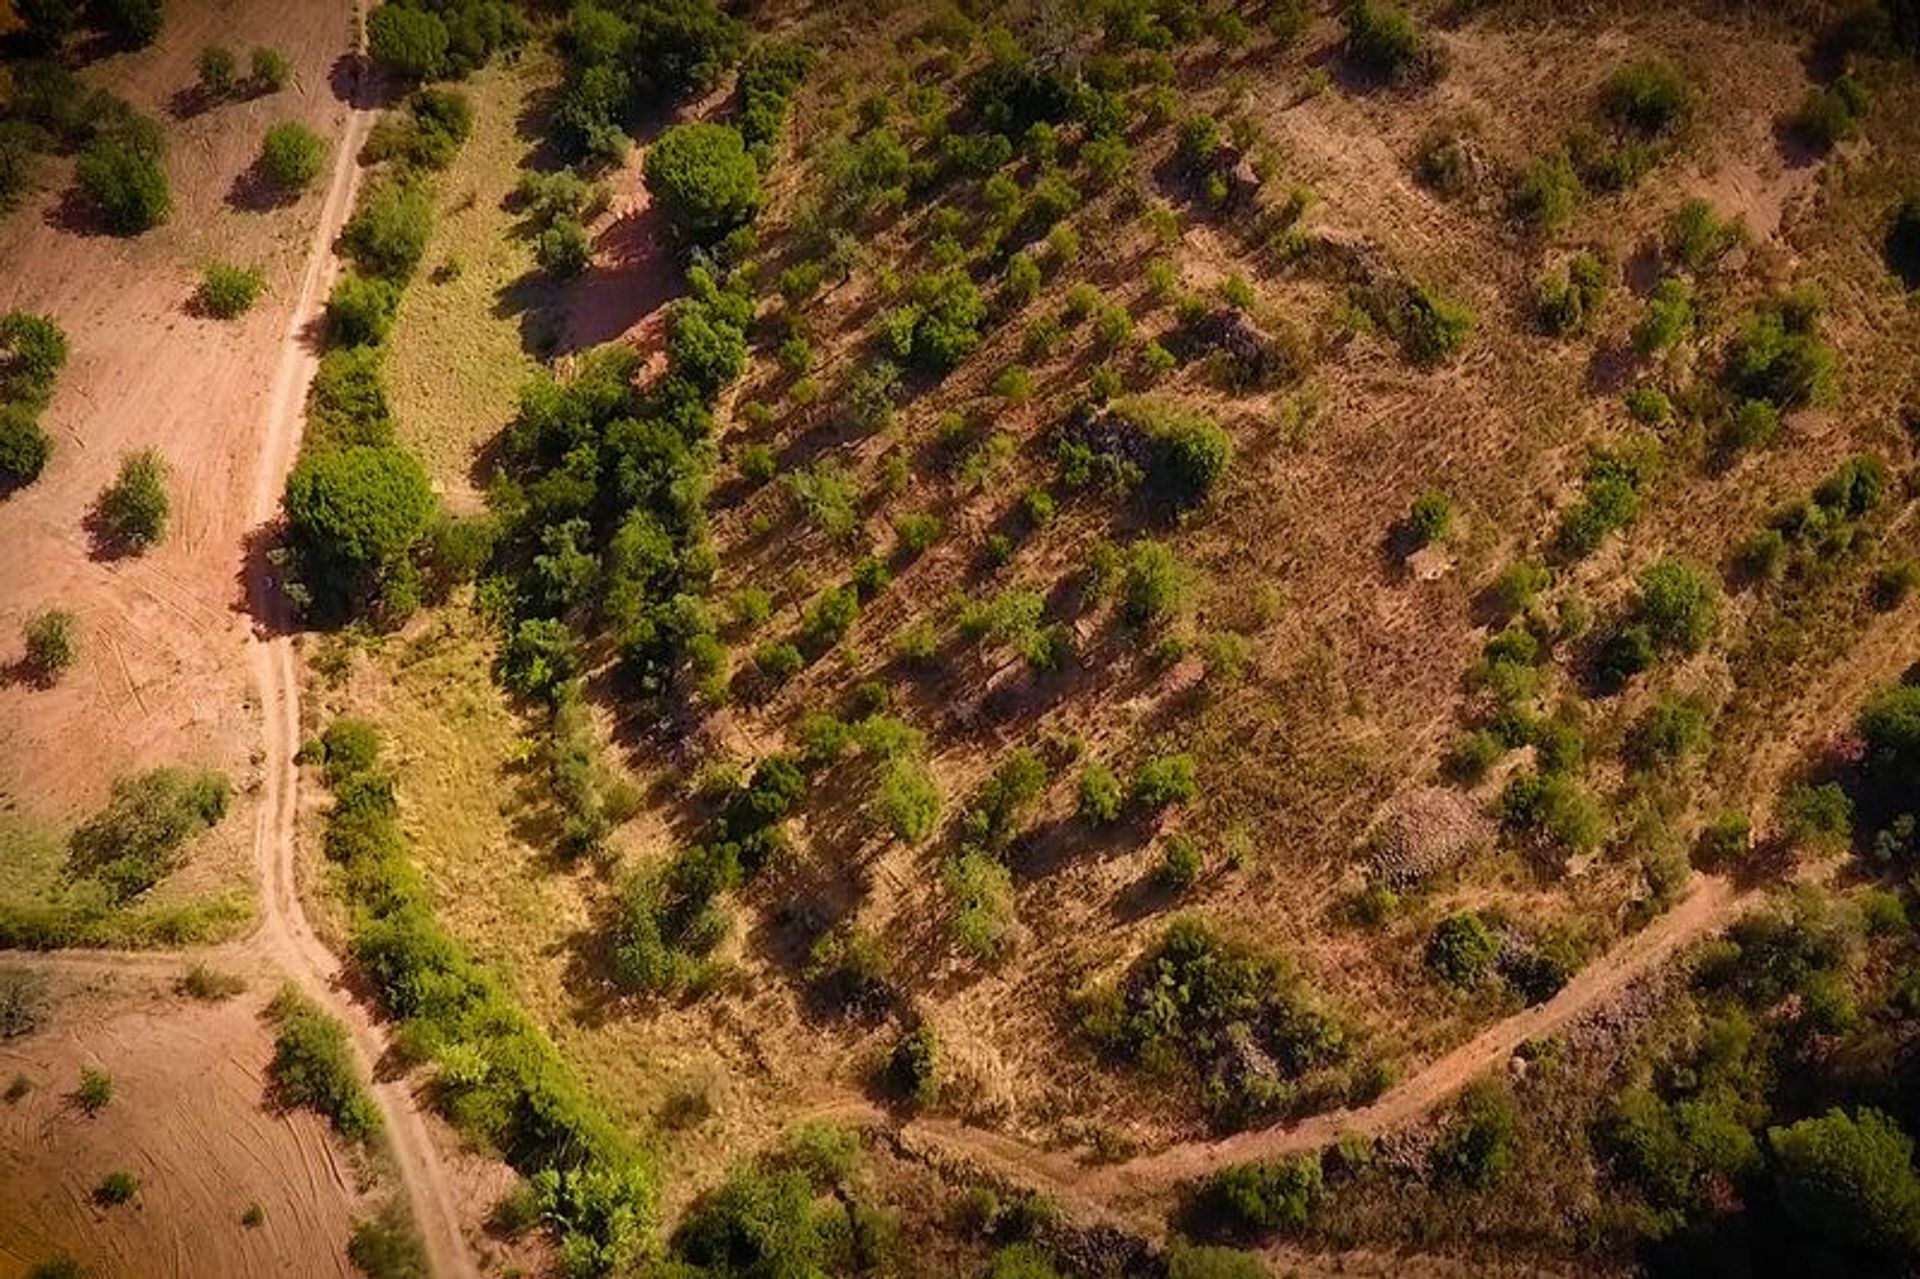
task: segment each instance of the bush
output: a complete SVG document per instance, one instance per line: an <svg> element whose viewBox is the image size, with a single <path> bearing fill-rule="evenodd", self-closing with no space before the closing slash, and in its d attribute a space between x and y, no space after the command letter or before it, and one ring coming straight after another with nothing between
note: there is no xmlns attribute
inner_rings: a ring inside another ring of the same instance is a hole
<svg viewBox="0 0 1920 1279"><path fill-rule="evenodd" d="M1657 647L1685 654L1698 652L1711 636L1718 622L1719 592L1710 571L1689 561L1669 558L1658 561L1644 569L1638 577L1639 597L1636 615Z"/></svg>
<svg viewBox="0 0 1920 1279"><path fill-rule="evenodd" d="M1405 523L1405 528L1409 539L1415 546L1424 547L1444 540L1450 531L1453 517L1453 503L1444 493L1429 491L1415 499Z"/></svg>
<svg viewBox="0 0 1920 1279"><path fill-rule="evenodd" d="M105 1175L95 1187L91 1196L94 1202L101 1206L118 1206L130 1202L140 1188L140 1179L132 1173L124 1170L115 1170Z"/></svg>
<svg viewBox="0 0 1920 1279"><path fill-rule="evenodd" d="M0 493L31 483L41 474L52 452L52 441L29 406L22 404L0 404Z"/></svg>
<svg viewBox="0 0 1920 1279"><path fill-rule="evenodd" d="M357 345L331 349L321 360L308 392L306 445L310 448L335 448L350 445L385 445L393 442L393 421L381 374L379 350L371 346Z"/></svg>
<svg viewBox="0 0 1920 1279"><path fill-rule="evenodd" d="M1459 353L1473 333L1476 322L1471 310L1425 285L1416 285L1410 289L1404 302L1394 314L1391 326L1407 357L1420 366L1431 367L1444 363Z"/></svg>
<svg viewBox="0 0 1920 1279"><path fill-rule="evenodd" d="M282 193L291 194L306 190L323 170L327 149L325 140L300 122L288 121L271 126L264 136L258 163L262 174Z"/></svg>
<svg viewBox="0 0 1920 1279"><path fill-rule="evenodd" d="M1611 75L1602 90L1602 107L1619 127L1650 137L1672 132L1685 122L1693 108L1693 92L1685 77L1675 68L1660 59L1650 58L1624 65Z"/></svg>
<svg viewBox="0 0 1920 1279"><path fill-rule="evenodd" d="M953 927L956 941L978 960L990 962L999 957L1013 928L1013 887L1011 873L1003 863L982 853L967 851L945 863L942 881L954 902Z"/></svg>
<svg viewBox="0 0 1920 1279"><path fill-rule="evenodd" d="M1464 912L1443 919L1430 935L1424 954L1425 964L1452 985L1463 987L1475 985L1492 966L1500 951L1501 941L1476 913Z"/></svg>
<svg viewBox="0 0 1920 1279"><path fill-rule="evenodd" d="M207 46L199 53L196 64L200 87L207 96L215 99L224 98L232 92L235 86L237 74L237 61L232 51L222 46Z"/></svg>
<svg viewBox="0 0 1920 1279"><path fill-rule="evenodd" d="M22 311L13 311L0 318L0 384L7 396L30 405L42 404L50 397L58 374L69 357L69 343L63 331L51 317Z"/></svg>
<svg viewBox="0 0 1920 1279"><path fill-rule="evenodd" d="M1233 455L1232 438L1211 419L1168 402L1149 398L1129 398L1112 403L1106 410L1111 419L1144 439L1147 453L1145 465L1149 487L1174 515L1202 506L1214 494L1230 468Z"/></svg>
<svg viewBox="0 0 1920 1279"><path fill-rule="evenodd" d="M1198 792L1194 758L1185 752L1153 757L1141 765L1136 774L1129 792L1129 801L1135 807L1150 813L1157 813L1169 807L1191 801Z"/></svg>
<svg viewBox="0 0 1920 1279"><path fill-rule="evenodd" d="M1190 575L1169 547L1156 541L1141 539L1128 548L1121 576L1121 614L1127 625L1144 630L1161 627L1175 619L1185 607L1191 591Z"/></svg>
<svg viewBox="0 0 1920 1279"><path fill-rule="evenodd" d="M108 137L92 143L75 164L75 175L81 195L109 231L123 235L135 235L165 222L172 210L170 187L158 151L118 137Z"/></svg>
<svg viewBox="0 0 1920 1279"><path fill-rule="evenodd" d="M1825 851L1839 850L1847 846L1853 834L1853 804L1839 783L1830 782L1816 785L1802 782L1789 788L1779 801L1779 820L1784 841L1791 847Z"/></svg>
<svg viewBox="0 0 1920 1279"><path fill-rule="evenodd" d="M107 806L79 825L68 838L70 865L74 873L99 880L116 899L123 900L145 891L178 867L181 847L191 838L218 823L225 814L231 798L231 786L220 773L164 767L114 782Z"/></svg>
<svg viewBox="0 0 1920 1279"><path fill-rule="evenodd" d="M293 76L292 64L285 54L271 47L256 47L250 54L251 77L260 92L270 93L277 92L285 88L291 83Z"/></svg>
<svg viewBox="0 0 1920 1279"><path fill-rule="evenodd" d="M98 7L97 15L102 27L128 48L137 49L151 46L157 38L164 24L164 12L162 0L107 0Z"/></svg>
<svg viewBox="0 0 1920 1279"><path fill-rule="evenodd" d="M446 68L450 39L446 25L438 15L428 10L400 4L387 4L376 7L366 20L368 50L374 60L405 79L424 80L438 77Z"/></svg>
<svg viewBox="0 0 1920 1279"><path fill-rule="evenodd" d="M1731 390L1743 398L1768 401L1782 410L1824 402L1832 395L1837 359L1833 349L1819 337L1820 303L1815 295L1801 292L1777 299L1755 312L1729 346L1726 379Z"/></svg>
<svg viewBox="0 0 1920 1279"><path fill-rule="evenodd" d="M938 1041L932 1026L922 1022L901 1035L889 1052L884 1069L884 1078L889 1091L919 1106L931 1105L938 1099L939 1089L938 1066Z"/></svg>
<svg viewBox="0 0 1920 1279"><path fill-rule="evenodd" d="M376 346L383 342L390 331L400 298L400 289L393 281L349 273L336 282L327 304L328 335L332 341L346 347Z"/></svg>
<svg viewBox="0 0 1920 1279"><path fill-rule="evenodd" d="M1541 232L1552 233L1566 226L1587 192L1565 149L1556 149L1534 160L1521 178L1513 193L1512 210L1517 217Z"/></svg>
<svg viewBox="0 0 1920 1279"><path fill-rule="evenodd" d="M937 824L941 803L938 787L925 764L916 759L902 756L888 761L883 771L875 798L876 809L882 821L895 837L909 844L920 844L930 835Z"/></svg>
<svg viewBox="0 0 1920 1279"><path fill-rule="evenodd" d="M1306 1225L1323 1189L1322 1165L1317 1152L1256 1163L1229 1164L1210 1176L1200 1192L1200 1207L1232 1231L1253 1234L1300 1230Z"/></svg>
<svg viewBox="0 0 1920 1279"><path fill-rule="evenodd" d="M557 217L538 237L535 246L535 258L543 270L562 278L580 275L590 263L591 243L585 227L572 216Z"/></svg>
<svg viewBox="0 0 1920 1279"><path fill-rule="evenodd" d="M1692 334L1695 320L1692 289L1685 281L1676 277L1666 277L1659 281L1648 299L1644 314L1633 330L1632 341L1636 350L1643 356L1651 356L1671 348Z"/></svg>
<svg viewBox="0 0 1920 1279"><path fill-rule="evenodd" d="M265 277L259 270L216 261L208 266L197 294L198 303L206 313L221 319L233 319L245 313L258 300L265 287Z"/></svg>
<svg viewBox="0 0 1920 1279"><path fill-rule="evenodd" d="M432 231L433 215L432 200L426 188L417 182L388 180L365 195L342 231L342 242L348 255L361 273L403 284L411 275L422 256Z"/></svg>
<svg viewBox="0 0 1920 1279"><path fill-rule="evenodd" d="M1823 154L1857 135L1859 123L1869 104L1869 97L1864 87L1850 75L1843 75L1830 85L1810 89L1800 106L1789 119L1789 129L1815 150Z"/></svg>
<svg viewBox="0 0 1920 1279"><path fill-rule="evenodd" d="M1605 833L1604 816L1593 798L1573 780L1561 774L1515 773L1500 794L1498 805L1502 826L1514 834L1563 853L1588 852L1599 845Z"/></svg>
<svg viewBox="0 0 1920 1279"><path fill-rule="evenodd" d="M396 1197L374 1215L356 1222L349 1237L347 1253L355 1268L369 1279L430 1279L431 1270L423 1241L404 1201Z"/></svg>
<svg viewBox="0 0 1920 1279"><path fill-rule="evenodd" d="M164 535L170 512L170 499L166 488L171 469L157 451L150 449L124 456L115 480L98 498L96 510L105 541L116 549L136 553L155 543Z"/></svg>
<svg viewBox="0 0 1920 1279"><path fill-rule="evenodd" d="M645 183L678 234L696 244L712 244L755 217L763 201L759 171L737 130L724 124L702 122L677 125L664 132L648 152L644 166Z"/></svg>
<svg viewBox="0 0 1920 1279"><path fill-rule="evenodd" d="M269 1007L269 1016L277 1028L274 1056L266 1071L276 1098L282 1106L309 1108L329 1118L342 1135L353 1141L370 1141L380 1128L379 1113L355 1073L345 1026L287 986L276 997Z"/></svg>
<svg viewBox="0 0 1920 1279"><path fill-rule="evenodd" d="M1630 731L1626 747L1627 760L1636 768L1647 770L1670 768L1703 747L1708 734L1708 717L1705 707L1690 699L1667 696L1656 700L1642 715Z"/></svg>
<svg viewBox="0 0 1920 1279"><path fill-rule="evenodd" d="M1204 860L1198 844L1188 835L1177 833L1168 837L1162 844L1160 858L1153 870L1153 882L1164 891L1175 894L1184 892L1196 882L1204 866Z"/></svg>
<svg viewBox="0 0 1920 1279"><path fill-rule="evenodd" d="M77 657L77 623L74 615L63 610L47 610L30 618L23 629L27 663L37 681L49 685L72 666Z"/></svg>
<svg viewBox="0 0 1920 1279"><path fill-rule="evenodd" d="M1496 1084L1484 1083L1470 1087L1433 1150L1430 1165L1436 1178L1458 1183L1475 1190L1484 1189L1499 1180L1511 1169L1513 1158L1512 1144L1517 1121L1513 1098Z"/></svg>
<svg viewBox="0 0 1920 1279"><path fill-rule="evenodd" d="M1415 68L1422 52L1423 40L1412 19L1405 10L1374 0L1357 0L1346 12L1346 53L1358 66L1375 75L1389 79L1403 79Z"/></svg>
<svg viewBox="0 0 1920 1279"><path fill-rule="evenodd" d="M110 1103L114 1094L114 1086L111 1076L100 1070L90 1067L82 1069L79 1085L72 1097L78 1108L90 1116L98 1113Z"/></svg>
<svg viewBox="0 0 1920 1279"><path fill-rule="evenodd" d="M1703 828L1699 837L1696 854L1699 864L1708 870L1722 870L1738 867L1745 859L1752 847L1752 830L1750 821L1744 813L1726 812L1717 816Z"/></svg>
<svg viewBox="0 0 1920 1279"><path fill-rule="evenodd" d="M1746 239L1745 228L1739 220L1721 221L1706 200L1695 198L1683 202L1668 219L1662 249L1663 255L1669 263L1699 274L1709 269Z"/></svg>
<svg viewBox="0 0 1920 1279"><path fill-rule="evenodd" d="M1267 1279L1269 1272L1258 1255L1229 1248L1192 1245L1177 1239L1171 1245L1167 1254L1167 1279Z"/></svg>
<svg viewBox="0 0 1920 1279"><path fill-rule="evenodd" d="M1551 334L1563 336L1585 331L1599 311L1607 292L1609 268L1607 263L1592 253L1582 252L1570 262L1564 274L1543 279L1536 289L1536 305L1542 326Z"/></svg>
<svg viewBox="0 0 1920 1279"><path fill-rule="evenodd" d="M399 448L356 445L307 454L289 476L284 498L288 542L295 555L298 581L323 616L354 612L381 599L386 587L410 569L408 558L425 534L436 503L426 473L415 456Z"/></svg>

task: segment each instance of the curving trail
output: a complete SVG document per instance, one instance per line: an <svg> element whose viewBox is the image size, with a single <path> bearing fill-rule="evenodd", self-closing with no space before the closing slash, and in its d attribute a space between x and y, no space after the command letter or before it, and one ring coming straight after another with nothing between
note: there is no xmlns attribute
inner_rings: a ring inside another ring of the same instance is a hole
<svg viewBox="0 0 1920 1279"><path fill-rule="evenodd" d="M256 626L248 640L248 660L262 712L265 773L254 846L262 901L260 925L242 946L270 960L310 997L342 1019L369 1077L395 1167L427 1251L431 1272L440 1279L468 1279L479 1274L464 1238L454 1197L417 1097L403 1078L380 1079L372 1069L387 1052L386 1034L371 1010L341 990L342 962L319 938L307 917L298 884L296 841L298 775L294 760L300 738L299 687L288 605L261 562L248 565L247 592ZM319 362L319 352L308 337L322 320L325 300L339 267L332 247L352 209L359 173L357 157L376 112L356 102L335 145L335 166L309 252L300 292L291 313L268 406L250 512L251 527L267 527L277 517L280 494L300 449L305 393Z"/></svg>

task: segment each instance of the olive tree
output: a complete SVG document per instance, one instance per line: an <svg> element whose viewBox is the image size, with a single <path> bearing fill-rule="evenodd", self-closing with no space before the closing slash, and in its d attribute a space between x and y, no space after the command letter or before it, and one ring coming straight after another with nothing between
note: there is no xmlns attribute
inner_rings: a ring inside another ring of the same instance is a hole
<svg viewBox="0 0 1920 1279"><path fill-rule="evenodd" d="M679 125L667 130L646 154L643 177L651 197L658 202L677 233L695 243L711 243L754 218L763 200L759 171L736 128L723 124L702 122Z"/></svg>
<svg viewBox="0 0 1920 1279"><path fill-rule="evenodd" d="M123 457L116 479L99 497L96 508L102 538L109 546L125 552L138 553L159 540L164 535L170 512L170 496L166 490L171 468L157 450L147 449Z"/></svg>

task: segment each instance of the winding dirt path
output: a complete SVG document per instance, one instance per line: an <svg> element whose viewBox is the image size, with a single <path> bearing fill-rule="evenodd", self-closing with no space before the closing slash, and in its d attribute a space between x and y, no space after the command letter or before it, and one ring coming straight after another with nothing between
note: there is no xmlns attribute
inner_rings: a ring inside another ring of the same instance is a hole
<svg viewBox="0 0 1920 1279"><path fill-rule="evenodd" d="M381 1079L373 1068L386 1054L388 1038L371 1010L341 989L342 962L319 938L306 915L298 883L296 841L298 774L294 761L300 737L298 673L291 638L291 610L262 562L249 564L247 590L257 624L248 643L249 664L262 712L265 777L254 845L262 899L261 923L245 945L270 960L310 997L342 1018L369 1077L397 1172L437 1279L468 1279L479 1274L462 1234L460 1213L418 1099L403 1077ZM258 529L277 518L280 496L299 451L304 422L304 396L320 359L310 335L316 332L339 264L332 247L351 211L359 175L357 158L375 112L356 102L335 145L335 165L296 304L292 310L269 403L248 523Z"/></svg>
<svg viewBox="0 0 1920 1279"><path fill-rule="evenodd" d="M461 1230L461 1214L423 1112L423 1105L403 1077L381 1079L375 1068L387 1052L387 1036L372 1010L344 990L342 961L319 938L306 915L298 883L296 844L298 801L299 684L291 613L263 557L255 556L246 566L245 588L251 619L246 648L249 670L262 714L263 783L253 846L261 895L261 915L252 934L230 944L190 951L15 953L6 957L51 970L184 968L189 961L225 961L252 973L288 980L344 1023L383 1120L386 1145L437 1279L477 1279L478 1271ZM316 335L339 264L332 248L352 208L359 180L358 154L377 111L356 102L333 143L334 163L268 398L249 508L248 526L260 530L275 521L286 477L298 457L303 430L305 393L319 363Z"/></svg>

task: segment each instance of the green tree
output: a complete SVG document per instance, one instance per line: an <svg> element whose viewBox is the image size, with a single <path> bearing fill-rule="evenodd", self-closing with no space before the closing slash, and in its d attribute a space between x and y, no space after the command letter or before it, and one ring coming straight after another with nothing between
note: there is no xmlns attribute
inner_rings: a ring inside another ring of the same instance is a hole
<svg viewBox="0 0 1920 1279"><path fill-rule="evenodd" d="M98 498L96 510L104 541L116 549L136 553L158 541L164 534L170 513L170 499L167 488L171 468L157 451L148 449L123 457L116 479Z"/></svg>
<svg viewBox="0 0 1920 1279"><path fill-rule="evenodd" d="M271 93L283 90L293 79L292 64L285 54L271 47L257 47L250 53L250 65L251 79L261 92Z"/></svg>
<svg viewBox="0 0 1920 1279"><path fill-rule="evenodd" d="M157 39L164 23L164 12L161 0L105 0L99 7L99 15L103 28L129 48L145 48Z"/></svg>
<svg viewBox="0 0 1920 1279"><path fill-rule="evenodd" d="M262 173L280 192L291 194L307 189L323 169L327 148L325 141L315 132L299 122L287 121L269 127L264 137L258 162Z"/></svg>
<svg viewBox="0 0 1920 1279"><path fill-rule="evenodd" d="M1476 913L1463 912L1441 920L1430 936L1425 953L1425 964L1451 984L1464 987L1474 985L1492 965L1500 950L1500 940Z"/></svg>
<svg viewBox="0 0 1920 1279"><path fill-rule="evenodd" d="M51 317L23 311L13 311L0 318L0 384L7 396L37 404L43 403L49 398L58 374L68 359L69 347L65 333Z"/></svg>
<svg viewBox="0 0 1920 1279"><path fill-rule="evenodd" d="M76 162L75 177L83 197L109 231L123 235L135 235L163 223L173 210L169 184L157 150L127 139L109 136L93 143Z"/></svg>
<svg viewBox="0 0 1920 1279"><path fill-rule="evenodd" d="M763 201L759 171L737 130L726 124L699 122L674 126L663 133L648 151L644 165L644 181L677 234L696 244L711 244L755 217Z"/></svg>
<svg viewBox="0 0 1920 1279"><path fill-rule="evenodd" d="M1719 591L1708 569L1686 560L1668 558L1656 562L1642 571L1638 579L1640 593L1637 614L1653 641L1662 648L1687 654L1697 652L1711 636L1718 621Z"/></svg>
<svg viewBox="0 0 1920 1279"><path fill-rule="evenodd" d="M24 403L0 404L0 494L33 482L43 470L52 450L52 440L41 425L32 407Z"/></svg>
<svg viewBox="0 0 1920 1279"><path fill-rule="evenodd" d="M375 7L366 22L368 49L374 60L407 80L435 79L445 71L450 43L449 31L441 17L427 9L395 3Z"/></svg>
<svg viewBox="0 0 1920 1279"><path fill-rule="evenodd" d="M366 195L341 232L343 244L357 267L364 273L404 284L421 259L432 231L433 211L431 196L423 184L406 181L390 181L382 184Z"/></svg>
<svg viewBox="0 0 1920 1279"><path fill-rule="evenodd" d="M1780 1202L1789 1219L1818 1246L1909 1266L1920 1256L1920 1178L1913 1169L1913 1141L1890 1116L1869 1107L1851 1113L1835 1108L1825 1115L1769 1130L1768 1137Z"/></svg>
<svg viewBox="0 0 1920 1279"><path fill-rule="evenodd" d="M352 446L310 454L302 459L288 478L285 499L289 542L296 555L299 581L323 613L350 611L371 602L407 563L407 558L425 533L436 503L425 470L412 454L394 447Z"/></svg>

